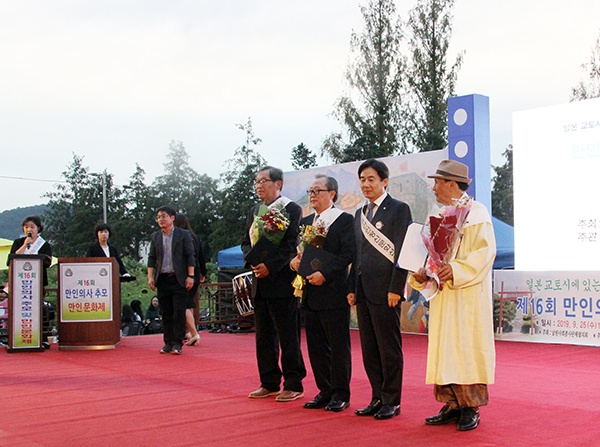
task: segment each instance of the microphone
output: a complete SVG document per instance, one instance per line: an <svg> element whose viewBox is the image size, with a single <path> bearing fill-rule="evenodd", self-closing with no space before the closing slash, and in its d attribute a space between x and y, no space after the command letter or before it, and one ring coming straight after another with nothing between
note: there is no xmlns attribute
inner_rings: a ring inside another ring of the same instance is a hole
<svg viewBox="0 0 600 447"><path fill-rule="evenodd" d="M32 233L27 233L26 237L30 240L32 236ZM28 240L27 244L27 248L28 250L31 246L31 244Z"/></svg>

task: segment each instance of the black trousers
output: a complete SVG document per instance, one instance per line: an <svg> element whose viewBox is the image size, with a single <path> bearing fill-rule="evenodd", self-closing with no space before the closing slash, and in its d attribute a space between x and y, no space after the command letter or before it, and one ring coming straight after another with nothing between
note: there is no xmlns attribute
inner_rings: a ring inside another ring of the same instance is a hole
<svg viewBox="0 0 600 447"><path fill-rule="evenodd" d="M322 396L334 398L346 402L350 401L351 357L350 332L350 308L329 309L314 311L306 307L305 314L306 337L309 357L316 384Z"/></svg>
<svg viewBox="0 0 600 447"><path fill-rule="evenodd" d="M359 287L356 306L360 333L361 346L364 366L372 389L372 399L380 399L384 405L400 405L403 370L403 357L400 324L400 306L391 308L386 304L375 304L367 301L362 290L362 286L359 281Z"/></svg>
<svg viewBox="0 0 600 447"><path fill-rule="evenodd" d="M261 386L271 391L276 391L280 389L282 376L284 381L283 386L284 390L297 391L303 391L302 380L306 375L306 371L300 348L299 325L299 313L297 305L297 298L292 295L273 298L266 298L257 293L254 299L254 310L256 334L256 354ZM281 351L281 368L278 364Z"/></svg>
<svg viewBox="0 0 600 447"><path fill-rule="evenodd" d="M188 295L188 291L178 283L175 275L170 275L160 274L157 283L157 295L162 316L163 328L163 335L164 343L170 345L182 344L182 340L185 338L186 326L185 314L186 310L186 302Z"/></svg>

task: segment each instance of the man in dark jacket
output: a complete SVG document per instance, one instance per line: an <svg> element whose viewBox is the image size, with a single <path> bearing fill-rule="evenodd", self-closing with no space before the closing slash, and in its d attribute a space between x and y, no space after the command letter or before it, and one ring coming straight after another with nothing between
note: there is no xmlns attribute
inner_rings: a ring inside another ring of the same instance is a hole
<svg viewBox="0 0 600 447"><path fill-rule="evenodd" d="M157 220L160 230L155 232L151 235L151 243L148 258L148 284L152 291L156 290L163 321L164 337L164 346L160 352L180 355L182 351L182 341L185 337L185 319L187 291L193 287L196 260L194 247L191 235L187 230L173 226L176 212L172 207L164 206L157 210Z"/></svg>
<svg viewBox="0 0 600 447"><path fill-rule="evenodd" d="M329 411L340 412L349 407L350 395L351 361L350 332L350 309L346 297L346 283L348 276L348 267L354 256L353 216L334 207L338 192L338 184L334 178L323 175L318 175L308 191L310 203L315 212L301 220L301 228L312 228L314 231L305 231L304 239L310 244L335 256L328 262L324 262L313 272L305 278L305 284L302 297L305 314L306 336L310 361L319 393L313 400L305 403L303 407L311 409L324 408ZM293 270L298 270L301 262L300 253L290 264ZM321 237L311 237L313 233L326 235L322 246L313 242Z"/></svg>
<svg viewBox="0 0 600 447"><path fill-rule="evenodd" d="M386 191L390 171L382 161L370 159L362 163L358 171L362 193L368 201L368 205L358 209L355 216L354 230L356 245L356 254L352 267L350 292L347 297L350 305L356 304L364 366L372 388L372 400L368 406L354 411L358 416L373 416L377 419L389 419L399 414L403 368L403 359L400 326L400 304L406 283L407 271L396 267L397 258L403 243L406 232L411 220L411 211L407 204L392 198Z"/></svg>

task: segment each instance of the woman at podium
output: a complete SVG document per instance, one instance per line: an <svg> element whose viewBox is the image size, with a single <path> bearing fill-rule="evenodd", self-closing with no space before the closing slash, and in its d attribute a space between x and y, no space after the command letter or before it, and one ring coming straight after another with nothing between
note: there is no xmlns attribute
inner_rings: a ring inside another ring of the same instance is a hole
<svg viewBox="0 0 600 447"><path fill-rule="evenodd" d="M129 276L129 275L121 259L117 248L109 244L108 240L111 234L111 230L108 224L104 223L101 223L96 226L95 231L97 242L91 245L88 249L86 257L111 257L115 258L119 266L119 272L121 276Z"/></svg>
<svg viewBox="0 0 600 447"><path fill-rule="evenodd" d="M50 244L38 234L43 231L43 225L39 216L29 216L24 219L22 224L24 236L15 240L11 248L10 253L15 254L25 255L29 254L34 255L34 254L45 255L43 263L43 285L45 288L48 284L47 269L51 264L52 260L52 249Z"/></svg>

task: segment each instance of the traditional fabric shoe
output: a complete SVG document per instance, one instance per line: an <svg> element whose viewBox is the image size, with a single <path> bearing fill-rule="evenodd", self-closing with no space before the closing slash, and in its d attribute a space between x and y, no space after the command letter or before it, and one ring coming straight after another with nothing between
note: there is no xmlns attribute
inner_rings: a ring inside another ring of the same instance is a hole
<svg viewBox="0 0 600 447"><path fill-rule="evenodd" d="M289 390L285 390L277 396L275 400L278 402L286 402L293 401L297 399L304 397L304 393L300 391L300 392L293 391Z"/></svg>
<svg viewBox="0 0 600 447"><path fill-rule="evenodd" d="M265 388L261 387L260 388L250 393L249 393L248 397L251 398L257 398L255 399L265 398L271 396L277 395L280 393L279 390L275 391L271 391Z"/></svg>
<svg viewBox="0 0 600 447"><path fill-rule="evenodd" d="M480 416L478 408L472 408L466 407L461 409L461 412L457 427L457 430L464 431L472 430L476 428L479 424L480 420Z"/></svg>
<svg viewBox="0 0 600 447"><path fill-rule="evenodd" d="M457 408L458 409L452 409L449 405L445 405L437 415L429 417L424 420L425 424L430 425L443 425L458 420L461 415L461 410Z"/></svg>

